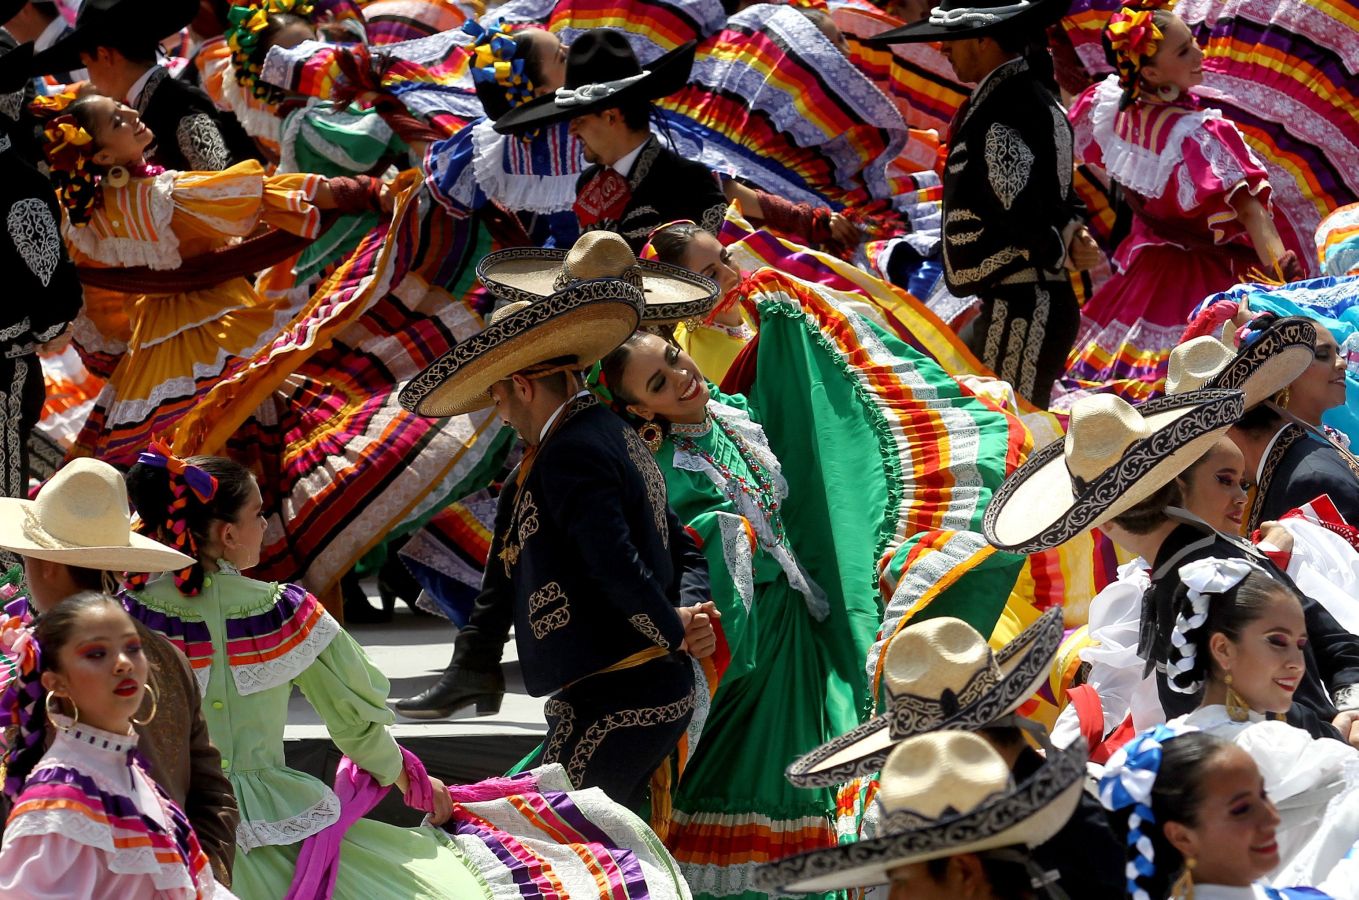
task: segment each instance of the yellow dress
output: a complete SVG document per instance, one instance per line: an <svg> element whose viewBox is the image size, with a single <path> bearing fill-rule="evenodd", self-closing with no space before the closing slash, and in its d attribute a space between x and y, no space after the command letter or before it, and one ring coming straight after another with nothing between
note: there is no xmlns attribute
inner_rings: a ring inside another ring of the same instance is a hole
<svg viewBox="0 0 1359 900"><path fill-rule="evenodd" d="M124 294L122 312L127 316L127 348L110 375L71 453L96 457L118 464L131 464L152 437L169 432L181 416L221 379L268 344L296 312L280 300L264 301L245 278L237 276L208 289L182 293ZM104 186L104 204L83 227L64 222L64 234L72 257L80 266L142 266L172 272L184 262L250 235L262 223L306 237L316 237L322 221L313 201L325 179L308 174L266 175L258 162L248 161L219 172L168 172L132 180L120 187Z"/></svg>
<svg viewBox="0 0 1359 900"><path fill-rule="evenodd" d="M674 335L679 346L692 357L705 378L717 384L721 383L739 353L754 336L755 330L746 312L742 309L742 325L736 326L690 322L681 322L675 328Z"/></svg>

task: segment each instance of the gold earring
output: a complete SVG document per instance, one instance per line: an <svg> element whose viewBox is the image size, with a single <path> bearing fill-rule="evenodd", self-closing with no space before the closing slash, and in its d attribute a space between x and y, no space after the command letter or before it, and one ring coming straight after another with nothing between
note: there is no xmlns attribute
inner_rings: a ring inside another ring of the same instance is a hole
<svg viewBox="0 0 1359 900"><path fill-rule="evenodd" d="M1192 871L1196 863L1194 858L1186 858L1182 874L1176 880L1171 887L1170 897L1176 900L1193 900L1194 894L1194 886L1192 876Z"/></svg>
<svg viewBox="0 0 1359 900"><path fill-rule="evenodd" d="M660 450L664 437L664 431L660 424L654 421L648 421L637 427L637 432L649 450L654 454Z"/></svg>
<svg viewBox="0 0 1359 900"><path fill-rule="evenodd" d="M109 185L115 188L121 188L126 186L130 180L130 173L126 167L120 165L110 167L106 175Z"/></svg>
<svg viewBox="0 0 1359 900"><path fill-rule="evenodd" d="M1244 722L1249 720L1250 709L1239 693L1234 690L1233 683L1233 678L1230 672L1227 672L1224 679L1226 687L1225 705L1230 719L1236 722Z"/></svg>
<svg viewBox="0 0 1359 900"><path fill-rule="evenodd" d="M79 720L79 710L73 700L70 701L74 714L69 725L61 725L54 717L58 715L64 715L59 708L54 711L52 704L54 698L60 700L55 694L48 692L44 703L46 715L49 723L55 728L64 732L68 732L73 729Z"/></svg>
<svg viewBox="0 0 1359 900"><path fill-rule="evenodd" d="M1275 404L1281 409L1286 409L1291 396L1291 385L1290 387L1286 387L1276 395Z"/></svg>
<svg viewBox="0 0 1359 900"><path fill-rule="evenodd" d="M151 683L148 681L145 686L146 693L150 697L152 705L150 711L145 720L140 720L134 717L131 720L134 725L146 726L154 719L158 709L158 697Z"/></svg>

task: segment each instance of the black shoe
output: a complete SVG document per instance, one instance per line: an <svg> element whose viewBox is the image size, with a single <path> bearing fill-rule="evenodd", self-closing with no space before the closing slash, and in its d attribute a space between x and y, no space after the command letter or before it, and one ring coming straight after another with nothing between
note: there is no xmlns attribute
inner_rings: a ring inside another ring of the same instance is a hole
<svg viewBox="0 0 1359 900"><path fill-rule="evenodd" d="M404 717L418 719L440 719L449 717L464 708L475 704L475 715L480 716L494 715L499 712L505 691L504 676L498 669L494 672L476 672L450 665L435 685L417 696L398 701L395 705L396 711Z"/></svg>
<svg viewBox="0 0 1359 900"><path fill-rule="evenodd" d="M371 605L356 576L352 570L341 578L344 617L346 625L380 624L391 621L395 598L382 597L383 608L379 610Z"/></svg>

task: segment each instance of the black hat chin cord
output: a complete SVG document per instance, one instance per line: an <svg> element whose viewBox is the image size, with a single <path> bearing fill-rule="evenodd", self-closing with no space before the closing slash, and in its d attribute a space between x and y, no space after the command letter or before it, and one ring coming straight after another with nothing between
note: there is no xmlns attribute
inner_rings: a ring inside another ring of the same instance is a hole
<svg viewBox="0 0 1359 900"><path fill-rule="evenodd" d="M1031 887L1050 900L1069 900L1068 896L1058 883L1061 874L1057 871L1045 871L1039 867L1028 852L1011 848L999 848L1001 849L983 851L977 854L980 858L1021 865L1029 876Z"/></svg>

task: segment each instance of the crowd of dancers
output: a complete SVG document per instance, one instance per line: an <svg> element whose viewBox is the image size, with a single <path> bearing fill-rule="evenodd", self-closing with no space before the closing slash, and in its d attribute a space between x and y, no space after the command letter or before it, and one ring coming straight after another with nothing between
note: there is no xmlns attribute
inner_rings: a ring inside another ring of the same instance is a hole
<svg viewBox="0 0 1359 900"><path fill-rule="evenodd" d="M14 564L0 582L0 716L4 809L0 896L19 898L712 898L1359 898L1359 489L1359 383L1359 10L1328 0L941 0L793 0L462 0L0 0L0 272L0 548ZM393 723L499 711L511 638L528 693L545 698L543 742L508 773L473 784L446 784L392 737ZM386 620L403 600L454 639L452 661L424 692L400 699L345 626ZM316 710L342 757L332 781L287 766L283 736L294 686ZM393 785L424 822L404 828L369 816Z"/></svg>

